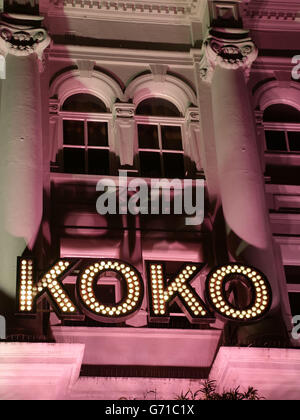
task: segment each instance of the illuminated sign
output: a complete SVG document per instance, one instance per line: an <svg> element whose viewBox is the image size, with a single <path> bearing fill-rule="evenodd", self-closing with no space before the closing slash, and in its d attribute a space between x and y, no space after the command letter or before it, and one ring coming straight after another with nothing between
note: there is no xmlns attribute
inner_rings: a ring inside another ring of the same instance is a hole
<svg viewBox="0 0 300 420"><path fill-rule="evenodd" d="M108 323L120 323L132 316L140 309L145 296L144 283L141 275L136 268L124 261L109 259L101 260L86 263L82 260L62 259L58 261L42 275L37 278L37 274L33 259L18 258L17 295L18 315L34 315L36 311L36 305L39 298L45 295L59 318L64 319L82 320L86 316L99 322ZM237 322L246 322L259 320L268 313L272 300L271 288L266 277L256 269L242 264L232 263L215 268L208 274L205 284L205 303L191 285L203 268L203 264L185 263L179 271L171 279L167 279L165 271L165 264L161 262L148 262L147 267L147 287L149 322L155 322L168 323L170 318L170 307L175 301L191 323L213 322L215 318L215 313L222 318ZM97 292L97 286L101 280L101 275L109 272L116 275L122 285L123 295L120 301L115 304L107 304L103 302ZM68 291L63 280L75 272L77 277L74 294Z"/></svg>

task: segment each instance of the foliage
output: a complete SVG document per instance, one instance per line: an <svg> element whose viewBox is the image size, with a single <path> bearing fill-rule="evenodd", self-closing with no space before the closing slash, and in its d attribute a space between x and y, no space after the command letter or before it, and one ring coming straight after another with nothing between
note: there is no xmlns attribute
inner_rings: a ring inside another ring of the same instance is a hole
<svg viewBox="0 0 300 420"><path fill-rule="evenodd" d="M216 382L211 380L205 380L201 385L200 389L194 392L190 389L185 393L182 391L180 395L176 396L175 400L186 401L191 400L195 401L200 400L260 400L265 399L259 395L257 390L252 387L248 387L247 392L241 392L239 387L225 391L224 389L222 393L216 392L217 386ZM152 390L144 393L142 400L154 399L157 400L157 390ZM137 398L129 398L123 397L119 400L137 400Z"/></svg>
<svg viewBox="0 0 300 420"><path fill-rule="evenodd" d="M184 394L183 392L175 398L178 400L261 400L264 398L258 395L258 391L252 387L248 387L248 390L245 392L241 392L239 387L225 391L221 393L216 392L217 385L215 381L209 380L205 380L200 389L195 392L189 390Z"/></svg>

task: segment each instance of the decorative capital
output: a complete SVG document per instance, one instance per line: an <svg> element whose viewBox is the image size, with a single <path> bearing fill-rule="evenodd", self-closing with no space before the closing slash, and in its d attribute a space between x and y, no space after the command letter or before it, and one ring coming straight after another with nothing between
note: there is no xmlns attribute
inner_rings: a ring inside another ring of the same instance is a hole
<svg viewBox="0 0 300 420"><path fill-rule="evenodd" d="M249 78L251 67L258 55L258 50L254 43L250 37L249 32L241 29L212 29L209 36L204 43L203 50L203 56L199 66L200 77L205 81L211 82L215 68L220 65L222 68L235 70L241 68L244 70L246 78Z"/></svg>
<svg viewBox="0 0 300 420"><path fill-rule="evenodd" d="M134 104L128 103L115 103L113 107L113 115L117 118L124 118L128 119L129 118L133 118L135 114L135 110L136 106Z"/></svg>
<svg viewBox="0 0 300 420"><path fill-rule="evenodd" d="M49 102L49 111L50 115L54 116L57 115L59 108L59 103L57 99L53 98L51 98Z"/></svg>
<svg viewBox="0 0 300 420"><path fill-rule="evenodd" d="M200 121L200 113L198 108L196 107L189 107L186 113L186 121L189 123L199 123Z"/></svg>
<svg viewBox="0 0 300 420"><path fill-rule="evenodd" d="M28 56L35 53L42 62L43 59L43 54L45 49L50 43L50 38L46 30L41 27L43 17L22 15L3 13L0 17L0 51L5 57L8 53L17 56Z"/></svg>

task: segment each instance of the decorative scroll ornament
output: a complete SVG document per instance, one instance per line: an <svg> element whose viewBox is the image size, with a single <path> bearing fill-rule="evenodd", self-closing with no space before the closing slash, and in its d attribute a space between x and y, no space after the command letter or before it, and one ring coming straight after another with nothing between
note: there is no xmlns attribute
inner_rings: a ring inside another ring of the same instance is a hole
<svg viewBox="0 0 300 420"><path fill-rule="evenodd" d="M43 54L45 49L50 43L50 38L47 32L44 28L38 27L44 18L40 17L27 17L23 15L14 15L2 14L0 18L0 53L4 56L11 54L15 56L28 56L35 53L42 64L43 60Z"/></svg>
<svg viewBox="0 0 300 420"><path fill-rule="evenodd" d="M189 123L187 124L194 123L199 123L200 121L200 116L199 109L196 107L189 107L186 114L186 121Z"/></svg>
<svg viewBox="0 0 300 420"><path fill-rule="evenodd" d="M249 31L240 30L240 32L232 32L232 35L228 32L217 32L212 30L210 35L204 43L203 49L204 54L199 67L199 72L202 79L210 83L212 79L214 71L217 66L221 66L222 68L235 70L241 67L244 71L246 79L249 77L252 64L256 59L258 55L258 50L251 38L245 35L249 35Z"/></svg>
<svg viewBox="0 0 300 420"><path fill-rule="evenodd" d="M113 108L113 111L114 117L119 118L133 118L135 114L135 110L136 106L134 104L124 103L116 103Z"/></svg>

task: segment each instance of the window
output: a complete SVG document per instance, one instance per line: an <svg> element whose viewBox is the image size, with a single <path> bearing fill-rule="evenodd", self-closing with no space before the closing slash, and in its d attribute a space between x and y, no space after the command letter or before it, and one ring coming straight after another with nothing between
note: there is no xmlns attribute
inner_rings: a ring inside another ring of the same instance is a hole
<svg viewBox="0 0 300 420"><path fill-rule="evenodd" d="M67 98L62 107L62 110L65 111L75 112L104 113L108 111L104 103L98 98L92 95L88 94L81 93L77 94L71 96Z"/></svg>
<svg viewBox="0 0 300 420"><path fill-rule="evenodd" d="M152 116L169 117L182 117L179 111L174 104L166 100L159 98L150 98L143 101L138 107L136 111L136 115Z"/></svg>
<svg viewBox="0 0 300 420"><path fill-rule="evenodd" d="M105 114L107 110L105 104L97 98L91 95L85 94L76 94L67 99L62 106L61 119L62 117L62 165L64 172L68 173L85 174L108 175L110 172L109 123L111 118L110 114Z"/></svg>
<svg viewBox="0 0 300 420"><path fill-rule="evenodd" d="M300 153L300 111L288 105L279 104L277 105L273 105L267 108L264 113L265 141L266 150L270 152L281 152Z"/></svg>
<svg viewBox="0 0 300 420"><path fill-rule="evenodd" d="M292 316L299 315L300 315L300 266L285 266L285 270L287 285L288 288L290 305Z"/></svg>
<svg viewBox="0 0 300 420"><path fill-rule="evenodd" d="M138 146L140 173L142 177L175 178L184 178L186 171L186 162L184 150L183 133L183 128L184 120L175 106L171 103L162 99L153 98L143 101L136 110L136 117L138 136Z"/></svg>

